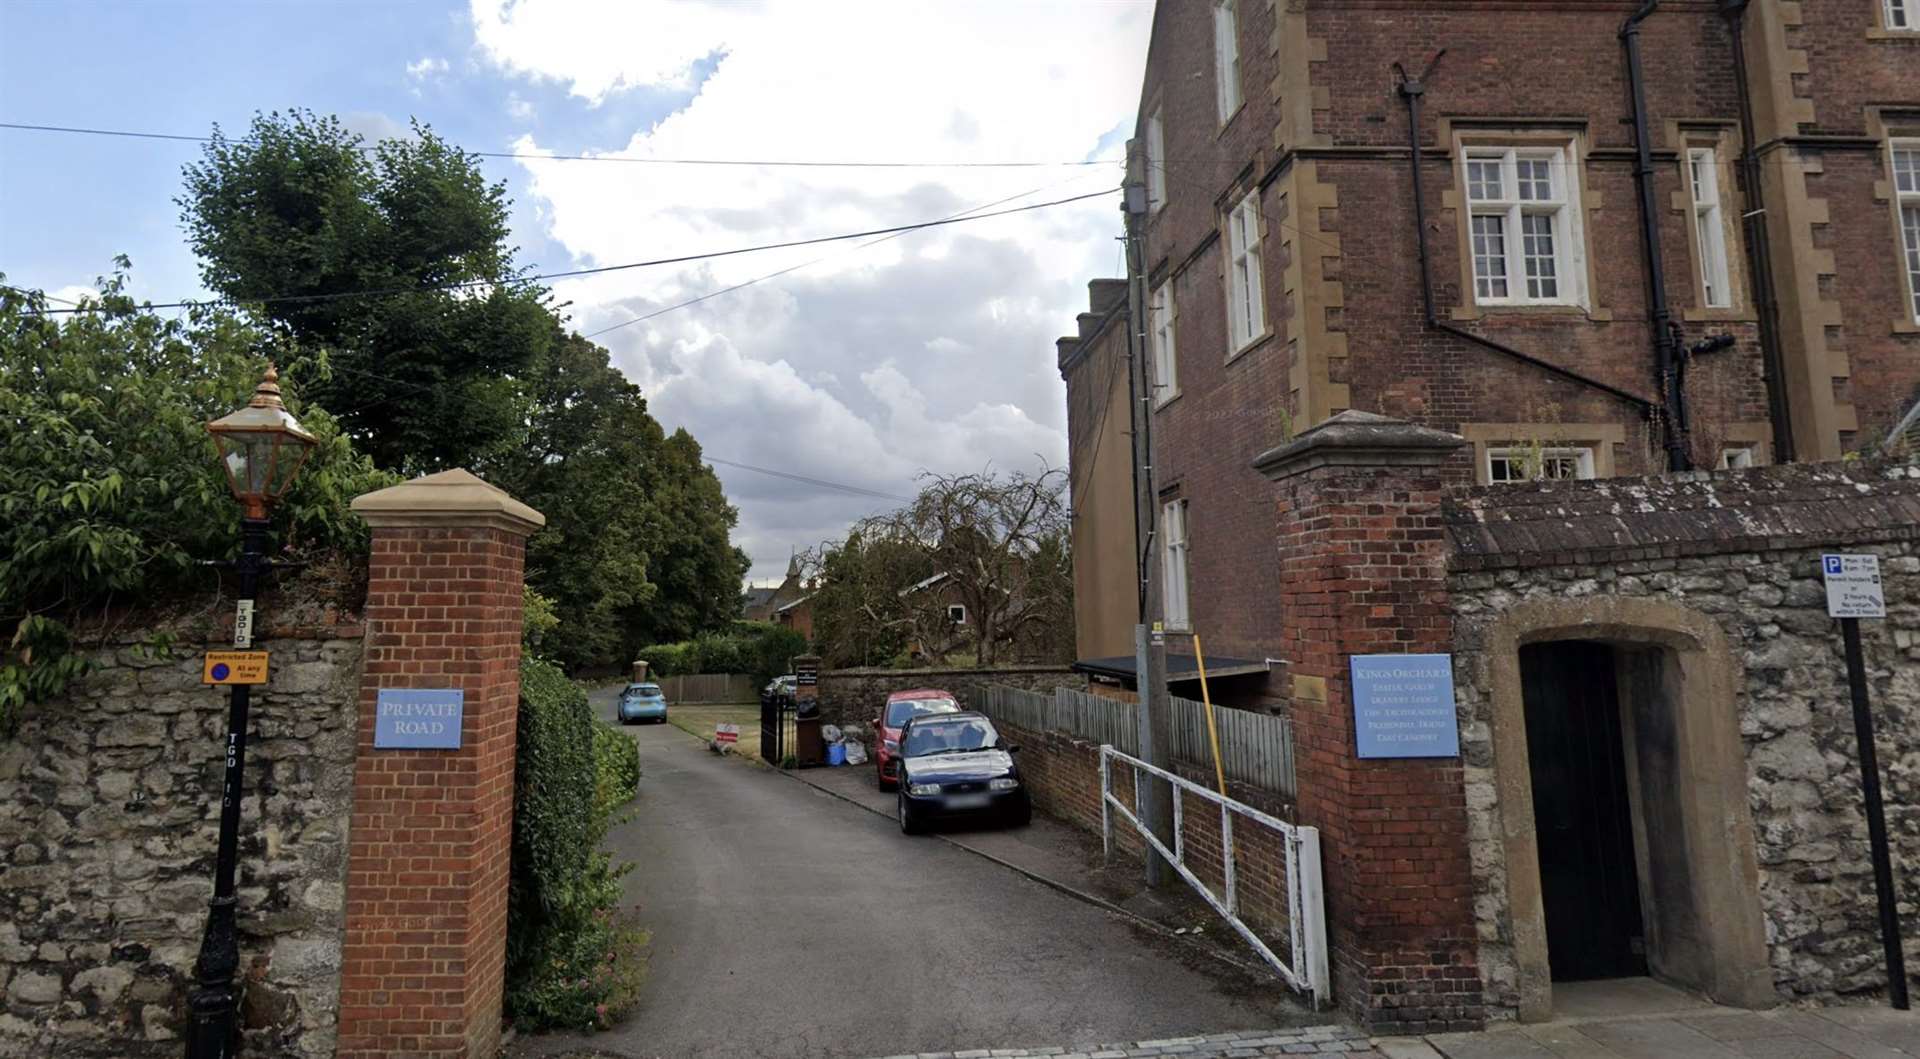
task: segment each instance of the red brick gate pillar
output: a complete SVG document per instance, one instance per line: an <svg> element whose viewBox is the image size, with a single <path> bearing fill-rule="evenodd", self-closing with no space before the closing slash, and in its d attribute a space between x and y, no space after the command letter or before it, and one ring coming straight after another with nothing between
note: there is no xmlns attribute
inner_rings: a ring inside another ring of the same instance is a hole
<svg viewBox="0 0 1920 1059"><path fill-rule="evenodd" d="M1444 462L1465 442L1455 435L1351 410L1341 413L1258 458L1255 466L1279 485L1278 529L1284 656L1290 660L1300 822L1321 829L1329 942L1336 995L1341 1005L1374 1028L1407 1032L1460 1028L1483 1020L1462 769L1458 758L1362 759L1358 756L1349 674L1351 655L1446 653L1452 649L1440 504Z"/></svg>
<svg viewBox="0 0 1920 1059"><path fill-rule="evenodd" d="M544 516L464 470L452 470L361 496L351 506L373 528L350 834L337 1051L338 1059L387 1059L400 1056L455 1056L493 1059L500 1036L522 625L524 545Z"/></svg>

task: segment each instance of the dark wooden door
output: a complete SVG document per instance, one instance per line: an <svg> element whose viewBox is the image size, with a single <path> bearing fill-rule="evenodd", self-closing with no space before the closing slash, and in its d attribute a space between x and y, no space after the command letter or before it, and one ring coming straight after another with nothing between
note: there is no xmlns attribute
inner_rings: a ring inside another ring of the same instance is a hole
<svg viewBox="0 0 1920 1059"><path fill-rule="evenodd" d="M1564 981L1646 975L1644 938L1612 647L1599 643L1568 641L1522 647L1521 669L1540 876L1552 979Z"/></svg>

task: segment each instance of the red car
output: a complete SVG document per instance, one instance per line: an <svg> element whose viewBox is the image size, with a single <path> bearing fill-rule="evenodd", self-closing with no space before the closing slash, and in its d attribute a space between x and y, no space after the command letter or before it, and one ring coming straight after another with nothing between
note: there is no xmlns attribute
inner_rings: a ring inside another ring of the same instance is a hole
<svg viewBox="0 0 1920 1059"><path fill-rule="evenodd" d="M897 785L901 729L910 718L928 714L959 712L960 708L953 693L936 689L915 689L894 692L889 695L882 713L875 721L876 737L875 759L879 787L883 790L893 789Z"/></svg>

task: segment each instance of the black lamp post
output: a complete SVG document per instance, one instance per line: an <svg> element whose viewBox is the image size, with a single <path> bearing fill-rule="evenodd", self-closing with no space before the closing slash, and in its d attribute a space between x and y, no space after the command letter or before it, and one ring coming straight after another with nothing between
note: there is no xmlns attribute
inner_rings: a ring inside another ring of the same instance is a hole
<svg viewBox="0 0 1920 1059"><path fill-rule="evenodd" d="M239 993L235 980L239 964L235 887L238 829L251 687L237 683L231 687L225 754L225 770L213 895L194 972L196 983L189 997L191 1024L187 1039L187 1059L224 1059L232 1053ZM242 552L236 565L241 609L251 614L260 576L270 565L266 557L269 510L293 482L316 441L283 406L275 370L270 365L247 406L207 425L217 444L235 497L243 505Z"/></svg>

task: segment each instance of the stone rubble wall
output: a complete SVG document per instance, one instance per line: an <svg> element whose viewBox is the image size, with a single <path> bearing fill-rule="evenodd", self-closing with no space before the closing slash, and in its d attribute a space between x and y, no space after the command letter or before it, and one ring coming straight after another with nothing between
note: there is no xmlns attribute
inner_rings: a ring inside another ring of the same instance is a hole
<svg viewBox="0 0 1920 1059"><path fill-rule="evenodd" d="M211 889L218 825L227 692L202 685L199 646L177 642L169 658L148 657L136 632L93 654L96 668L58 700L27 709L0 751L0 1056L171 1057L180 1052L189 984ZM240 834L239 897L246 1056L324 1057L333 1055L358 678L363 640L361 626L338 624L257 642L271 653L271 685L254 689Z"/></svg>
<svg viewBox="0 0 1920 1059"><path fill-rule="evenodd" d="M1482 652L1489 627L1517 604L1541 600L1593 601L1596 615L1613 599L1654 599L1707 615L1725 632L1733 654L1736 703L1760 870L1759 890L1774 988L1783 1001L1838 997L1884 989L1885 977L1846 673L1837 623L1827 615L1819 557L1823 551L1873 552L1880 557L1889 617L1861 622L1908 969L1920 989L1920 539L1920 524L1910 514L1920 503L1920 470L1862 464L1795 465L1727 474L1477 489L1455 499L1448 514L1455 547L1449 583L1455 631L1455 670L1483 972L1490 1011L1512 1010L1517 1001L1504 846L1499 830L1488 666Z"/></svg>

